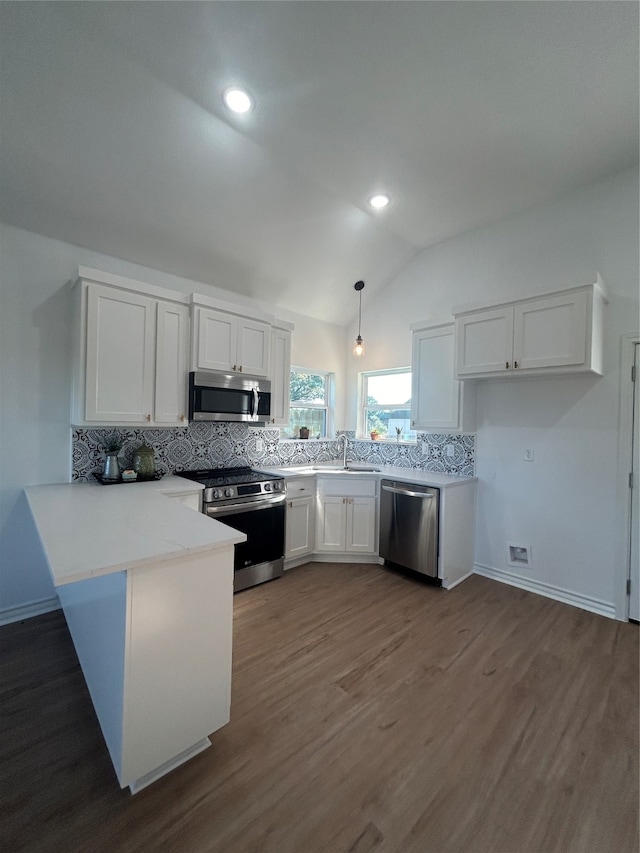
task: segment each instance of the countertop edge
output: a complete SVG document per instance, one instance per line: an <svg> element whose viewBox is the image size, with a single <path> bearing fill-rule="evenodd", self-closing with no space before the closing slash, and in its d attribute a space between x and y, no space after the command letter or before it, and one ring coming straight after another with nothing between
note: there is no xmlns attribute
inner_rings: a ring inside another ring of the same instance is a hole
<svg viewBox="0 0 640 853"><path fill-rule="evenodd" d="M359 471L343 472L328 467L330 462L324 472L329 473L333 476L343 475L349 477L361 477L375 478L379 480L387 478L405 482L445 489L469 485L477 482L479 478L415 469L411 469L395 466L374 466L379 470L373 471ZM255 470L280 475L287 479L292 478L316 476L323 474L322 462L311 471L310 466L301 465L299 471L295 471L286 466L256 466Z"/></svg>

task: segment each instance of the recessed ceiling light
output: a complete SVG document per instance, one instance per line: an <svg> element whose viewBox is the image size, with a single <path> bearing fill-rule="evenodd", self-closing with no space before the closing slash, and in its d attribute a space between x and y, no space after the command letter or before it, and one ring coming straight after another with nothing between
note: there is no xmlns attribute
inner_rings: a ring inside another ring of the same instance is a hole
<svg viewBox="0 0 640 853"><path fill-rule="evenodd" d="M247 91L233 87L226 90L223 94L223 99L227 107L231 110L237 113L245 113L251 110L253 106L253 102Z"/></svg>
<svg viewBox="0 0 640 853"><path fill-rule="evenodd" d="M385 207L390 203L391 199L389 195L385 193L379 193L381 194L376 194L370 197L368 201L369 205L375 209L381 209Z"/></svg>

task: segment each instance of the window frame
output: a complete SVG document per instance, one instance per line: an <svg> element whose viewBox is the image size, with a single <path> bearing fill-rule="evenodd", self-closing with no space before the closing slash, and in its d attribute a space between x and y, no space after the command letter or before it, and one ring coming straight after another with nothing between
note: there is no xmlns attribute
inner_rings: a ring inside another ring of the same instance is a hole
<svg viewBox="0 0 640 853"><path fill-rule="evenodd" d="M404 408L404 403L390 404L367 404L368 378L374 376L384 376L406 374L412 379L412 370L410 365L405 367L361 371L358 376L357 439L362 440L370 440L370 434L366 431L367 417L367 411L386 411L392 408ZM414 436L407 438L403 437L402 442L414 444L418 441L413 429ZM396 442L396 437L388 435L377 440L388 442ZM411 423L411 415L412 395L409 399L409 420ZM410 380L410 388L412 384Z"/></svg>
<svg viewBox="0 0 640 853"><path fill-rule="evenodd" d="M325 435L320 437L320 441L330 439L333 435L333 427L335 392L335 374L327 370L290 365L290 383L292 373L324 377L325 387L325 403L317 403L305 402L300 405L296 405L296 401L292 401L290 391L291 386L289 383L289 409L300 408L325 410ZM280 427L280 440L301 440L296 436L286 435L291 431L292 421L290 414L289 423Z"/></svg>

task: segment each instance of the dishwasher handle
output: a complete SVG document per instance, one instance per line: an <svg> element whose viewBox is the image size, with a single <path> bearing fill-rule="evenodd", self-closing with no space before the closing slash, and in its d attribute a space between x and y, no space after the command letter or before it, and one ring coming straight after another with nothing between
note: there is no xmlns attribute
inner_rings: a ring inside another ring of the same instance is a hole
<svg viewBox="0 0 640 853"><path fill-rule="evenodd" d="M404 495L426 499L431 499L435 496L431 493L418 492L403 488L399 488L385 485L382 485L382 489L389 492Z"/></svg>

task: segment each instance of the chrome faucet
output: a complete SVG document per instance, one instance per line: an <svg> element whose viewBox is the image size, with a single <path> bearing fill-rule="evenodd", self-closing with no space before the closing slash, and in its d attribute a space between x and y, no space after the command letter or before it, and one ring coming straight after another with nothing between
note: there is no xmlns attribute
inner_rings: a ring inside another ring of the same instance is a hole
<svg viewBox="0 0 640 853"><path fill-rule="evenodd" d="M338 441L342 442L343 458L343 468L347 469L347 457L348 441L348 437L346 433L343 433L338 437Z"/></svg>

